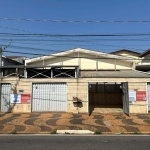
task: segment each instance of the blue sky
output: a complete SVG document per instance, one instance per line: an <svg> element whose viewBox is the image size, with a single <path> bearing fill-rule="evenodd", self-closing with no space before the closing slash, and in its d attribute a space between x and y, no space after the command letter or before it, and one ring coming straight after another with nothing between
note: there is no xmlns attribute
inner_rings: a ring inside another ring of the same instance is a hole
<svg viewBox="0 0 150 150"><path fill-rule="evenodd" d="M0 18L16 18L48 20L80 20L78 21L88 20L92 21L99 20L108 20L106 21L117 20L125 21L130 20L150 20L149 10L150 4L150 0L84 0L0 0ZM60 51L74 48L79 47L96 50L104 52L109 52L121 49L128 49L133 50L138 52L142 52L150 48L149 43L150 36L130 37L78 37L74 38L70 37L51 37L46 37L42 38L36 37L29 37L25 38L21 37L6 36L0 35L0 45L4 48L10 41L12 38L12 43L7 49L8 51L12 51L41 54L49 54L55 51ZM36 22L9 20L0 19L0 33L28 33L28 31L32 33L53 34L106 34L129 33L150 33L150 23L143 23L145 22L137 23L109 23L111 22L103 23L68 23L40 22ZM22 54L18 54L8 53L4 52L5 55L24 55ZM34 50L30 48L36 48ZM36 55L30 55L31 57ZM22 47L26 47L25 49ZM12 30L17 29L19 30ZM24 30L25 32L21 31Z"/></svg>

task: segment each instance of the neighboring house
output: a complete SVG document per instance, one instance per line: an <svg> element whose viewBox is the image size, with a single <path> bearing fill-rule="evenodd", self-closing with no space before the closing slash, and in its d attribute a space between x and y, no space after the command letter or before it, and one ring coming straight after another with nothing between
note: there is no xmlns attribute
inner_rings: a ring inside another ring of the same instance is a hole
<svg viewBox="0 0 150 150"><path fill-rule="evenodd" d="M127 114L134 113L147 113L150 108L150 103L148 95L148 91L150 91L150 87L148 82L150 82L150 76L146 73L140 72L135 70L135 60L131 57L115 55L92 50L84 49L80 48L76 48L45 56L41 56L25 60L24 73L24 78L15 77L3 78L2 81L3 84L9 84L10 86L15 88L16 93L13 92L11 88L9 92L16 94L22 94L20 100L16 100L17 102L13 108L13 112L42 112L40 111L75 112L83 113L102 112L102 111L111 113L118 112L123 112Z"/></svg>
<svg viewBox="0 0 150 150"><path fill-rule="evenodd" d="M23 69L19 69L17 70L16 71L16 66L20 66L23 65L23 64L16 61L8 58L4 56L3 55L1 61L1 65L2 71L1 69L3 77L6 76L14 76L15 74L15 77L18 71L21 75L23 75ZM11 67L14 66L15 66L15 67Z"/></svg>
<svg viewBox="0 0 150 150"><path fill-rule="evenodd" d="M132 58L137 59L139 58L140 54L140 53L133 51L125 49L120 50L109 53L111 54L123 56Z"/></svg>
<svg viewBox="0 0 150 150"><path fill-rule="evenodd" d="M136 66L136 69L141 71L148 72L150 71L150 49L147 50L142 53L141 53L139 57L140 57L140 60Z"/></svg>
<svg viewBox="0 0 150 150"><path fill-rule="evenodd" d="M141 53L137 52L131 50L123 49L121 50L116 51L109 53L112 54L121 56L130 57L128 58L133 58L134 62L134 67L136 70L136 65L138 64L140 60L138 59L142 59L138 57L140 57L140 54Z"/></svg>
<svg viewBox="0 0 150 150"><path fill-rule="evenodd" d="M6 66L15 65L23 65L23 64L17 61L16 61L4 56L2 56L2 66Z"/></svg>
<svg viewBox="0 0 150 150"><path fill-rule="evenodd" d="M6 56L1 56L0 63L1 61L0 70L0 110L3 112L9 112L10 110L10 94L12 93L16 93L16 91L12 86L12 82L14 81L10 80L6 83L3 83L3 79L5 78L14 77L14 79L19 77L20 79L21 75L24 75L24 69L22 68L19 69L15 66L20 66L24 65L11 59L4 57Z"/></svg>
<svg viewBox="0 0 150 150"><path fill-rule="evenodd" d="M18 62L24 64L26 57L24 56L5 56L8 58Z"/></svg>
<svg viewBox="0 0 150 150"><path fill-rule="evenodd" d="M131 58L133 58L135 63L135 69L141 71L146 72L150 71L150 49L147 50L142 53L135 52L130 50L128 50L122 49L124 50L120 50L110 53L113 54L121 56L125 56Z"/></svg>

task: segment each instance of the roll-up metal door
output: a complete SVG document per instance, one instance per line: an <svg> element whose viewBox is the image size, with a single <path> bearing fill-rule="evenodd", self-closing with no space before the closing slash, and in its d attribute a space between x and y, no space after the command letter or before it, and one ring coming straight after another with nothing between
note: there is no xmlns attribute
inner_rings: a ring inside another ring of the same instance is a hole
<svg viewBox="0 0 150 150"><path fill-rule="evenodd" d="M34 83L32 89L33 87L32 93L33 91L32 98L32 110L33 112L38 111L67 111L67 94L66 83Z"/></svg>
<svg viewBox="0 0 150 150"><path fill-rule="evenodd" d="M9 112L10 110L10 96L11 88L11 84L7 83L9 84L1 84L1 112Z"/></svg>

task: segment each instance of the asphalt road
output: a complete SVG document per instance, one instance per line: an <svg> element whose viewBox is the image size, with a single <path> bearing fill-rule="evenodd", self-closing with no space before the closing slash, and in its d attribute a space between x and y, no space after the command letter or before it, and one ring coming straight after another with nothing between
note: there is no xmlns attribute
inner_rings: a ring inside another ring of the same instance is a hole
<svg viewBox="0 0 150 150"><path fill-rule="evenodd" d="M48 135L44 136L38 135L29 135L31 136L25 135L22 136L18 135L11 135L3 136L5 135L0 135L0 150L50 150L99 150L97 149L104 150L149 150L150 148L150 136L100 136L96 136L98 135L92 136L78 136L66 135L62 136L58 135Z"/></svg>

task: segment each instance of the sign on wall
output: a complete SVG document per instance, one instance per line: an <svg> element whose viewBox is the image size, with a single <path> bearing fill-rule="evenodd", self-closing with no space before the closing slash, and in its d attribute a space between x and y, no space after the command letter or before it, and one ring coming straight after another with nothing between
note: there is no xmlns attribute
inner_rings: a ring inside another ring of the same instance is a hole
<svg viewBox="0 0 150 150"><path fill-rule="evenodd" d="M146 99L146 91L136 91L136 100L139 101L145 101Z"/></svg>
<svg viewBox="0 0 150 150"><path fill-rule="evenodd" d="M136 101L136 91L130 91L129 94L129 101Z"/></svg>
<svg viewBox="0 0 150 150"><path fill-rule="evenodd" d="M146 91L129 91L129 101L146 101L147 100L146 95Z"/></svg>
<svg viewBox="0 0 150 150"><path fill-rule="evenodd" d="M21 98L20 100L20 94L11 94L11 103L20 103L21 101L20 102Z"/></svg>
<svg viewBox="0 0 150 150"><path fill-rule="evenodd" d="M30 94L11 94L11 103L30 103Z"/></svg>
<svg viewBox="0 0 150 150"><path fill-rule="evenodd" d="M21 94L21 103L30 103L30 94Z"/></svg>

